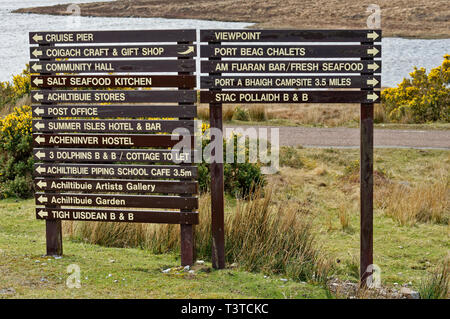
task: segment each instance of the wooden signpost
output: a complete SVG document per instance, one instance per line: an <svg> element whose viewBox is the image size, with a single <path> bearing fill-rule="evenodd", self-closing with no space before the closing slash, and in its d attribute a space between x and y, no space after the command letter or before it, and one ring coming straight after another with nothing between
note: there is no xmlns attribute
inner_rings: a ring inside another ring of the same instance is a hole
<svg viewBox="0 0 450 319"><path fill-rule="evenodd" d="M30 47L30 59L38 59L30 62L33 89L32 98L34 160L36 218L46 220L47 255L62 255L61 220L125 222L160 223L181 224L181 265L192 265L194 256L193 225L198 224L198 198L197 167L193 165L192 152L177 152L172 149L183 137L171 133L175 128L183 128L194 134L194 119L197 114L195 84L195 30L154 30L156 31L30 32L30 43L40 45ZM157 74L153 72L176 73L169 75ZM73 46L81 42L88 45Z"/></svg>
<svg viewBox="0 0 450 319"><path fill-rule="evenodd" d="M200 30L200 41L208 43L201 46L201 72L209 74L201 77L201 89L200 100L210 105L210 117L211 127L222 129L222 103L229 103L276 103L361 103L361 253L360 266L361 284L366 286L366 280L371 273L366 271L373 262L373 220L373 103L379 102L380 94L376 89L380 88L381 77L375 73L381 73L381 45L374 45L382 40L380 30ZM213 255L213 265L217 268L225 268L224 251L223 186L223 163L212 163L211 168Z"/></svg>
<svg viewBox="0 0 450 319"><path fill-rule="evenodd" d="M196 30L146 30L138 31L30 32L30 43L39 45L30 48L31 84L38 89L32 92L33 136L35 165L36 218L46 220L47 238L47 255L62 255L61 220L87 220L121 222L175 223L181 225L181 261L183 265L192 264L195 257L193 225L198 224L197 167L192 165L194 152L174 152L170 150L181 138L170 133L176 128L185 128L189 133L194 133L194 119L197 115L196 102ZM366 271L373 261L373 104L380 101L381 59L381 30L200 30L200 73L200 101L210 105L210 126L222 131L222 103L361 103L361 282L364 286L370 273ZM225 268L223 161L212 161L210 165L212 214L212 261L215 268ZM223 159L223 146L219 140L220 146L212 156ZM170 211L150 210L164 208Z"/></svg>

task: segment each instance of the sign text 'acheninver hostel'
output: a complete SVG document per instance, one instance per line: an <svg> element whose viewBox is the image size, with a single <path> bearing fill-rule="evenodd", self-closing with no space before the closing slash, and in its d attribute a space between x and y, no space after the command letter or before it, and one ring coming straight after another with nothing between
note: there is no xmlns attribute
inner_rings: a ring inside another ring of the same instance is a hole
<svg viewBox="0 0 450 319"><path fill-rule="evenodd" d="M32 99L34 158L36 217L47 221L47 254L62 254L61 220L162 223L181 224L182 264L192 264L194 255L193 225L198 223L198 198L197 167L193 165L193 151L177 151L172 149L181 139L181 135L171 134L175 129L182 128L194 135L197 94L194 89L196 85L195 70L196 30L153 30L149 31L30 32L30 43L39 45L30 47L30 67L32 74Z"/></svg>
<svg viewBox="0 0 450 319"><path fill-rule="evenodd" d="M173 131L180 127L192 134L190 142L194 146L195 120L197 116L197 95L201 103L209 103L211 128L222 129L222 104L335 103L361 103L361 279L368 278L365 270L372 261L373 161L373 103L379 103L381 80L381 30L201 30L198 40L196 30L144 30L130 31L30 32L30 44L32 99L34 157L35 161L36 217L47 221L47 254L62 254L61 220L164 223L181 224L181 264L192 264L195 256L193 225L198 223L197 168L194 164L195 151L176 151L172 149L183 139ZM210 165L211 179L212 261L215 268L225 268L223 163L213 161ZM195 74L201 74L198 88ZM198 70L196 60L200 61Z"/></svg>

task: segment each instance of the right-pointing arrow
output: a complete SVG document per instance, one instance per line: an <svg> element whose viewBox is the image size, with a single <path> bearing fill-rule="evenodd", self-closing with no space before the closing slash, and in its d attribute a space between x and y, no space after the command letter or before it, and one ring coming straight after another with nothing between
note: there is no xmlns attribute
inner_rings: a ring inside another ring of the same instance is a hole
<svg viewBox="0 0 450 319"><path fill-rule="evenodd" d="M371 92L373 93L367 95L367 99L372 101L373 102L377 100L378 99L378 95L374 92Z"/></svg>
<svg viewBox="0 0 450 319"><path fill-rule="evenodd" d="M367 34L367 38L370 39L374 40L378 38L379 36L379 34L374 31L372 32Z"/></svg>
<svg viewBox="0 0 450 319"><path fill-rule="evenodd" d="M368 79L367 81L367 85L372 85L370 86L374 87L380 82L375 78L371 79Z"/></svg>
<svg viewBox="0 0 450 319"><path fill-rule="evenodd" d="M375 63L369 64L368 65L368 69L371 70L376 71L379 67L379 65L378 64L374 62Z"/></svg>
<svg viewBox="0 0 450 319"><path fill-rule="evenodd" d="M379 53L379 51L376 47L372 47L374 48L367 49L367 53L370 55L375 56Z"/></svg>

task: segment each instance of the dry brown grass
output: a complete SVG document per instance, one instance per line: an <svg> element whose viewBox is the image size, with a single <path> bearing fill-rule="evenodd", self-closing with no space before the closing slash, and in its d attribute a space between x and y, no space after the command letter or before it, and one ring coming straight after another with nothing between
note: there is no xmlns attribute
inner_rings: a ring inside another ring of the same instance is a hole
<svg viewBox="0 0 450 319"><path fill-rule="evenodd" d="M259 122L266 121L267 119L266 107L263 105L253 105L248 108L250 119L253 121Z"/></svg>
<svg viewBox="0 0 450 319"><path fill-rule="evenodd" d="M400 225L413 225L419 222L428 222L444 224L449 223L450 219L450 190L448 180L443 179L430 183L421 183L412 186L396 183L383 186L377 189L374 194L374 203L389 216L396 220Z"/></svg>
<svg viewBox="0 0 450 319"><path fill-rule="evenodd" d="M258 271L282 274L298 280L324 282L330 270L330 264L317 247L313 233L310 218L302 213L300 205L296 203L272 205L271 190L264 190L258 189L250 195L250 201L238 200L237 205L233 211L227 213L225 217L226 231L226 259L228 263L236 262L241 267L249 271ZM90 243L108 246L129 247L142 247L150 250L155 253L164 253L179 250L180 242L179 225L174 225L110 223L94 222L64 222L65 229L64 233L75 239L82 240ZM210 196L204 195L200 197L199 210L200 222L195 231L198 257L207 258L211 253L211 229Z"/></svg>
<svg viewBox="0 0 450 319"><path fill-rule="evenodd" d="M267 117L273 119L285 119L301 125L314 125L321 124L327 126L338 126L354 122L358 123L360 114L360 108L359 104L300 104L296 105L270 105L266 106Z"/></svg>

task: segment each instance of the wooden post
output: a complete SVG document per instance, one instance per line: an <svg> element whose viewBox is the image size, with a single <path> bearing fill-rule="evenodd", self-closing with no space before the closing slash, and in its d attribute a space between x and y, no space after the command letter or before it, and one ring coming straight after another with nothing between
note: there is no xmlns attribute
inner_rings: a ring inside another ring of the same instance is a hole
<svg viewBox="0 0 450 319"><path fill-rule="evenodd" d="M63 252L62 233L62 220L46 220L46 254L49 256L62 256ZM46 204L45 208L59 208L59 206L47 205ZM51 44L45 45L39 44L39 48L40 47L46 48L44 47L55 46ZM55 59L39 59L39 61L51 61ZM52 75L52 73L42 73L42 75ZM47 105L52 105L52 103L41 103Z"/></svg>
<svg viewBox="0 0 450 319"><path fill-rule="evenodd" d="M193 265L195 261L196 256L195 239L195 226L191 224L180 224L180 237L181 246L180 244L181 256L181 266ZM178 75L192 75L192 72L179 72ZM178 42L178 44L194 45L193 42ZM178 60L193 59L190 57L179 57ZM178 118L181 120L194 120L194 118ZM194 87L182 87L182 89L194 89ZM188 105L191 103L186 103L180 102L179 105ZM181 210L180 213L187 212L192 212L189 210ZM182 163L181 165L184 166L189 165L189 164ZM190 194L184 194L183 196L190 196ZM195 141L193 145L195 147Z"/></svg>
<svg viewBox="0 0 450 319"><path fill-rule="evenodd" d="M219 162L213 161L210 163L211 185L211 207L212 247L212 264L215 269L225 269L225 246L224 211L224 175L223 152L222 153L222 157ZM218 144L223 151L223 136L222 109L222 104L216 103L209 103L210 115L210 127L220 130L222 133L222 137ZM208 44L219 44L221 42L208 42ZM220 58L209 58L209 60L220 60ZM209 75L220 75L220 73L209 73ZM212 89L210 90L220 91L220 89Z"/></svg>
<svg viewBox="0 0 450 319"><path fill-rule="evenodd" d="M360 287L367 287L367 280L372 274L372 272L367 272L369 265L373 265L373 127L374 103L362 103L360 112ZM373 45L373 42L362 42L361 45ZM362 58L362 60L374 61L374 58ZM373 89L362 89L369 93L373 93ZM363 73L362 75L373 75L373 73Z"/></svg>

